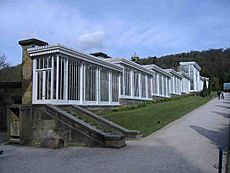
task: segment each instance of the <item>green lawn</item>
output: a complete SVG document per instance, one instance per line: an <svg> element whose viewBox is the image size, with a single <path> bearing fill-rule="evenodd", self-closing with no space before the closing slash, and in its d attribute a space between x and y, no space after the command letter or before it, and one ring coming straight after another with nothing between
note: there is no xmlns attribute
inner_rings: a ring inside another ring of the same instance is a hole
<svg viewBox="0 0 230 173"><path fill-rule="evenodd" d="M206 103L213 98L211 97L190 96L186 97L183 97L180 99L164 102L147 104L146 106L128 110L113 112L113 111L105 113L105 115L101 115L104 117L128 129L138 130L142 131L144 136L146 136L152 133L168 124L173 121L181 117L187 113L193 110Z"/></svg>

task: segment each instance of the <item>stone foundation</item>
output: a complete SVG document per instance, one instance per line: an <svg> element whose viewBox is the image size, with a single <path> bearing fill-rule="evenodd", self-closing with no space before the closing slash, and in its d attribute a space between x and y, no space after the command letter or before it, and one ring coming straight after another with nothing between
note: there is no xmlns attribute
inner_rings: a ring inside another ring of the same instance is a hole
<svg viewBox="0 0 230 173"><path fill-rule="evenodd" d="M15 85L13 86L12 86L8 83L1 83L0 92L0 131L6 131L7 125L6 118L7 120L7 106L11 106L15 104L20 104L21 102L21 97L22 93L21 86L20 84L16 85L16 83L11 83Z"/></svg>
<svg viewBox="0 0 230 173"><path fill-rule="evenodd" d="M172 98L182 96L180 95L171 93L170 96Z"/></svg>
<svg viewBox="0 0 230 173"><path fill-rule="evenodd" d="M153 101L154 100L157 100L165 98L166 97L158 96L152 96Z"/></svg>
<svg viewBox="0 0 230 173"><path fill-rule="evenodd" d="M14 142L19 143L22 145L35 145L40 146L45 136L47 136L49 131L53 131L64 141L63 143L67 146L85 146L96 147L94 146L103 147L109 147L120 148L126 145L125 142L125 135L117 130L121 129L131 135L140 135L135 131L129 131L122 128L118 128L120 126L113 125L114 127L112 128L113 123L106 120L101 120L104 118L98 117L92 121L89 121L90 117L89 115L85 115L86 117L84 118L66 111L56 106L50 105L27 105L17 105L9 107L7 112L8 126L8 142ZM97 125L94 123L98 121L100 122ZM115 127L119 129L115 129Z"/></svg>
<svg viewBox="0 0 230 173"><path fill-rule="evenodd" d="M130 106L140 104L145 102L148 100L144 100L132 99L127 99L121 98L123 99L119 99L119 102L121 106Z"/></svg>

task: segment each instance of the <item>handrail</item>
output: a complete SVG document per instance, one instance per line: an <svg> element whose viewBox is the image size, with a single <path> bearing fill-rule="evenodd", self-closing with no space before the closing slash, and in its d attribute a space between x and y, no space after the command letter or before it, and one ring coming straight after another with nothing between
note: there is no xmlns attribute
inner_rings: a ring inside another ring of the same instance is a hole
<svg viewBox="0 0 230 173"><path fill-rule="evenodd" d="M128 133L132 133L137 135L141 135L141 132L137 130L129 130L121 126L106 119L99 116L94 113L87 110L77 105L69 105L72 107L77 109L83 113L84 113L97 120L102 123L109 125L113 128L121 132L126 134Z"/></svg>
<svg viewBox="0 0 230 173"><path fill-rule="evenodd" d="M57 117L54 118L59 119L57 120L63 123L69 127L75 130L84 135L97 142L104 145L104 143L99 140L96 139L87 134L76 128L72 126L64 121ZM54 115L50 114L52 113L47 112L50 116L54 117ZM47 107L48 109L50 108L48 107Z"/></svg>

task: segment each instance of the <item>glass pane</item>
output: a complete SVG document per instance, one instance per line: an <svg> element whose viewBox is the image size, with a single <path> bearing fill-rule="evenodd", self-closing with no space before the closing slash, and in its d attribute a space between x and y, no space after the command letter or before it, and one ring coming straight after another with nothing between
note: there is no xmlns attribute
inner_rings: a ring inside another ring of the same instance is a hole
<svg viewBox="0 0 230 173"><path fill-rule="evenodd" d="M42 89L43 79L43 75L42 71L38 71L40 72L37 72L37 78L38 82L37 89L37 100L42 100Z"/></svg>
<svg viewBox="0 0 230 173"><path fill-rule="evenodd" d="M162 75L159 75L159 94L162 95L163 94L162 91L162 83L163 83L162 79Z"/></svg>
<svg viewBox="0 0 230 173"><path fill-rule="evenodd" d="M73 61L69 60L68 63L68 100L74 100L74 90L73 92L74 88L74 81L73 83L74 79L73 65Z"/></svg>
<svg viewBox="0 0 230 173"><path fill-rule="evenodd" d="M159 94L158 91L158 85L157 87L158 82L157 75L155 75L155 82L154 80L155 84L154 82L155 90L155 94Z"/></svg>
<svg viewBox="0 0 230 173"><path fill-rule="evenodd" d="M44 67L42 68L47 68L47 59L49 58L43 58Z"/></svg>
<svg viewBox="0 0 230 173"><path fill-rule="evenodd" d="M53 99L56 99L56 84L57 80L56 82L57 78L56 80L57 70L57 59L55 55L53 58L54 59L53 70Z"/></svg>
<svg viewBox="0 0 230 173"><path fill-rule="evenodd" d="M124 84L125 88L125 95L130 96L131 96L131 88L130 73L130 69L125 69L124 76L124 80L125 86Z"/></svg>
<svg viewBox="0 0 230 173"><path fill-rule="evenodd" d="M123 81L123 77L124 77L122 72L120 79L120 85L121 95L123 95L123 85L124 85Z"/></svg>
<svg viewBox="0 0 230 173"><path fill-rule="evenodd" d="M40 62L39 67L40 65L39 69L43 69L44 67L43 62L43 58L39 58L40 60Z"/></svg>
<svg viewBox="0 0 230 173"><path fill-rule="evenodd" d="M64 57L59 57L59 81L58 79L59 83L58 81L59 88L58 92L59 96L58 94L58 99L62 100L63 98L64 100L64 89L65 91L64 86L64 84L65 80L64 82L65 76L65 65L66 61Z"/></svg>
<svg viewBox="0 0 230 173"><path fill-rule="evenodd" d="M187 65L181 65L181 70L187 74L189 74L189 66Z"/></svg>
<svg viewBox="0 0 230 173"><path fill-rule="evenodd" d="M96 101L96 66L90 64L86 64L85 73L85 100L88 101Z"/></svg>
<svg viewBox="0 0 230 173"><path fill-rule="evenodd" d="M45 84L45 99L50 99L51 97L51 71L50 70L48 71L44 71L46 77Z"/></svg>
<svg viewBox="0 0 230 173"><path fill-rule="evenodd" d="M143 74L141 74L141 79L142 91L142 95L140 96L145 97L146 97L146 84L145 75Z"/></svg>
<svg viewBox="0 0 230 173"><path fill-rule="evenodd" d="M40 59L38 57L36 60L37 65L36 63L37 67L35 68L39 69L40 65Z"/></svg>
<svg viewBox="0 0 230 173"><path fill-rule="evenodd" d="M114 102L118 102L119 100L119 93L118 95L119 89L118 90L119 87L119 82L118 84L119 77L119 73L117 73L113 72L112 75L112 101Z"/></svg>
<svg viewBox="0 0 230 173"><path fill-rule="evenodd" d="M138 97L139 95L139 73L135 71L134 72L134 96Z"/></svg>
<svg viewBox="0 0 230 173"><path fill-rule="evenodd" d="M100 98L101 96L101 101L109 101L109 71L103 68L100 73L100 84L101 94Z"/></svg>
<svg viewBox="0 0 230 173"><path fill-rule="evenodd" d="M48 68L51 68L52 66L52 56L48 57Z"/></svg>
<svg viewBox="0 0 230 173"><path fill-rule="evenodd" d="M167 79L168 78L164 77L164 95L167 96Z"/></svg>
<svg viewBox="0 0 230 173"><path fill-rule="evenodd" d="M148 83L147 81L148 85L148 98L151 98L152 97L151 88L151 76L148 76Z"/></svg>

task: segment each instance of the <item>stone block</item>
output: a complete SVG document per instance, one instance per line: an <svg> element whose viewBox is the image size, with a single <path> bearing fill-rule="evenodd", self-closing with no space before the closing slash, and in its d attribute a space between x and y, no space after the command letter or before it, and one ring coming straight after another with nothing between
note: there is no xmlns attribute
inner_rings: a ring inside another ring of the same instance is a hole
<svg viewBox="0 0 230 173"><path fill-rule="evenodd" d="M43 148L55 149L64 147L64 139L62 138L58 135L52 130L48 130L46 135L43 136L42 139L40 146Z"/></svg>
<svg viewBox="0 0 230 173"><path fill-rule="evenodd" d="M122 99L124 98L120 99L119 100L120 105L126 106L130 106L143 103L144 101L145 103L145 100L141 100L135 99L137 100L131 99Z"/></svg>

